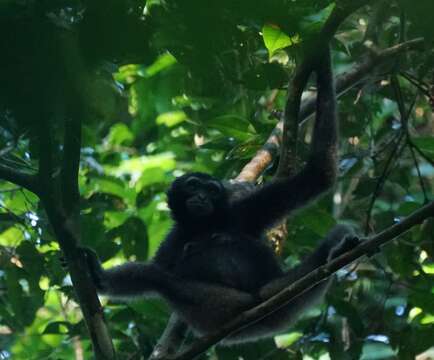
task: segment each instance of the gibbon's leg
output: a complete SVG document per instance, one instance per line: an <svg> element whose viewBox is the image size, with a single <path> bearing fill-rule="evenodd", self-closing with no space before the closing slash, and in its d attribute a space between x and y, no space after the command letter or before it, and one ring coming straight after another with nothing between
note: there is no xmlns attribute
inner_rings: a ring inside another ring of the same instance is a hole
<svg viewBox="0 0 434 360"><path fill-rule="evenodd" d="M215 331L234 317L259 303L259 299L254 295L231 288L214 284L197 282L195 281L182 280L173 285L173 292L165 297L180 318L192 326L195 333L207 333Z"/></svg>
<svg viewBox="0 0 434 360"><path fill-rule="evenodd" d="M223 344L235 344L253 340L264 337L268 337L287 330L290 325L295 322L300 315L311 306L321 302L331 283L332 278L329 278L309 289L292 300L287 304L269 315L263 319L247 327L223 340ZM315 251L298 266L290 270L283 276L270 282L261 289L259 294L262 301L264 301L276 294L313 270L351 249L357 245L359 240L354 234L351 228L343 225L339 225L332 229L325 239L321 243Z"/></svg>

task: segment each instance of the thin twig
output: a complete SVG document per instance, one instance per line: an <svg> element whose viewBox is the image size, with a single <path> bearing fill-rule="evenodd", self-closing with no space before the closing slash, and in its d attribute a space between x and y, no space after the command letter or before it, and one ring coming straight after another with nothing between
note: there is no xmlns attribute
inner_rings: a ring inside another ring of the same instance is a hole
<svg viewBox="0 0 434 360"><path fill-rule="evenodd" d="M365 226L365 235L369 234L372 212L376 199L379 195L385 182L388 177L389 173L389 169L393 159L395 158L399 148L402 140L404 138L405 132L401 131L394 148L385 163L384 168L382 173L378 179L376 186L371 198L367 211Z"/></svg>

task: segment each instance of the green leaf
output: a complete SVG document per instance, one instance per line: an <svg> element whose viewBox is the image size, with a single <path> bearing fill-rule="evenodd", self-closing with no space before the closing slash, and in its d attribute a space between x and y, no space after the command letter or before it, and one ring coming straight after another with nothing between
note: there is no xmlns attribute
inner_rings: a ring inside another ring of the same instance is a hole
<svg viewBox="0 0 434 360"><path fill-rule="evenodd" d="M92 178L88 186L90 193L103 193L110 194L116 196L125 201L129 203L133 203L135 199L136 195L135 189L128 188L126 183L116 178L108 176L101 176Z"/></svg>
<svg viewBox="0 0 434 360"><path fill-rule="evenodd" d="M331 215L330 213L318 207L312 207L314 208L309 208L302 211L303 214L297 214L301 216L302 222L307 228L313 231L317 234L321 236L325 236L328 232L336 223L335 219Z"/></svg>
<svg viewBox="0 0 434 360"><path fill-rule="evenodd" d="M254 130L250 123L243 118L235 115L226 115L217 117L210 120L206 123L208 127L214 128L220 131L224 135L235 138L241 141L245 141L255 134Z"/></svg>
<svg viewBox="0 0 434 360"><path fill-rule="evenodd" d="M395 357L396 353L391 347L391 346L383 343L375 342L367 342L363 347L363 351L362 355L360 359L363 360L387 360Z"/></svg>
<svg viewBox="0 0 434 360"><path fill-rule="evenodd" d="M270 57L278 50L288 47L299 42L298 36L290 37L282 31L278 26L271 24L265 24L262 29L262 34L265 45L268 51Z"/></svg>
<svg viewBox="0 0 434 360"><path fill-rule="evenodd" d="M145 188L151 185L160 183L164 184L168 182L167 172L164 169L155 167L156 168L151 168L142 173L142 174L136 183L135 189L138 192L142 191Z"/></svg>
<svg viewBox="0 0 434 360"><path fill-rule="evenodd" d="M146 260L147 256L148 246L148 241L147 226L140 218L136 217L130 217L124 224L117 229L119 234L121 238L123 251L126 257L128 258L135 255L137 261L142 261Z"/></svg>
<svg viewBox="0 0 434 360"><path fill-rule="evenodd" d="M434 156L434 137L418 137L420 138L416 138L412 139L413 143L423 152L427 153Z"/></svg>
<svg viewBox="0 0 434 360"><path fill-rule="evenodd" d="M117 123L111 127L110 131L106 139L107 142L112 145L129 145L133 142L134 138L133 134L128 127L128 126L122 123Z"/></svg>
<svg viewBox="0 0 434 360"><path fill-rule="evenodd" d="M14 226L9 228L0 234L0 245L5 246L17 246L23 239L24 241L24 236L23 231L19 229L20 228Z"/></svg>
<svg viewBox="0 0 434 360"><path fill-rule="evenodd" d="M171 53L166 52L158 57L152 64L148 66L144 66L135 64L126 65L121 67L115 77L116 80L122 82L132 82L129 80L138 76L144 78L150 78L161 72L166 69L170 68L172 66L177 63L176 59Z"/></svg>
<svg viewBox="0 0 434 360"><path fill-rule="evenodd" d="M415 3L414 1L408 0L400 0L399 2L405 11L411 21L411 24L409 28L409 32L414 36L422 36L426 38L427 42L432 42L434 39L434 29L433 29L431 16L427 16L427 14L434 14L434 1L430 0L419 0Z"/></svg>
<svg viewBox="0 0 434 360"><path fill-rule="evenodd" d="M44 271L44 260L43 255L39 253L34 245L29 241L24 241L17 247L16 251L19 256L19 258L22 263L23 267L35 283L34 285L38 288L38 282L41 275Z"/></svg>
<svg viewBox="0 0 434 360"><path fill-rule="evenodd" d="M397 211L397 213L401 216L407 216L411 214L411 213L415 211L423 205L413 201L407 201L400 204L400 205Z"/></svg>
<svg viewBox="0 0 434 360"><path fill-rule="evenodd" d="M108 229L112 229L120 226L128 219L130 215L128 212L122 211L105 211L104 214L104 226Z"/></svg>
<svg viewBox="0 0 434 360"><path fill-rule="evenodd" d="M183 122L187 119L187 115L182 111L170 111L172 112L168 112L158 115L158 116L156 120L156 123L160 125L163 124L168 127L173 127Z"/></svg>
<svg viewBox="0 0 434 360"><path fill-rule="evenodd" d="M36 202L37 198L34 194L27 191L15 191L10 194L5 200L4 204L7 209L18 215L22 214L28 211L30 206L32 202Z"/></svg>
<svg viewBox="0 0 434 360"><path fill-rule="evenodd" d="M159 168L165 171L169 171L174 169L176 165L174 154L168 152L155 155L135 157L127 160L122 161L118 167L107 167L107 171L112 175L118 177L118 176L127 175L131 176L134 179L139 179L141 175L145 174L149 169L155 168Z"/></svg>
<svg viewBox="0 0 434 360"><path fill-rule="evenodd" d="M71 323L64 321L53 321L55 322L50 322L45 328L42 333L43 334L68 334L71 326Z"/></svg>
<svg viewBox="0 0 434 360"><path fill-rule="evenodd" d="M81 224L82 240L84 245L93 247L94 248L99 244L104 243L105 237L104 232L105 234L105 229L101 221L96 219L94 214L90 214L88 215L83 215L81 218Z"/></svg>
<svg viewBox="0 0 434 360"><path fill-rule="evenodd" d="M276 336L274 339L275 342L277 347L283 349L288 348L299 339L303 336L303 334L299 332L292 332L290 333Z"/></svg>
<svg viewBox="0 0 434 360"><path fill-rule="evenodd" d="M147 67L144 71L140 71L139 74L145 77L151 77L177 63L176 59L173 55L168 52L164 54L160 55L154 63Z"/></svg>
<svg viewBox="0 0 434 360"><path fill-rule="evenodd" d="M301 25L304 35L311 35L320 31L324 23L327 19L335 7L335 2L332 2L330 5L324 8L320 11L310 15L303 17L301 21Z"/></svg>

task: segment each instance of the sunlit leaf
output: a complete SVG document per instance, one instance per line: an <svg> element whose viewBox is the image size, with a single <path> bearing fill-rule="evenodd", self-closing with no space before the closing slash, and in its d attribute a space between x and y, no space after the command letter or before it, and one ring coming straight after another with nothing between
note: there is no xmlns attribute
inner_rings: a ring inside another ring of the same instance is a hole
<svg viewBox="0 0 434 360"><path fill-rule="evenodd" d="M298 36L291 37L284 33L278 26L271 24L265 24L262 29L262 34L264 41L264 43L268 51L270 58L277 50L285 48L299 42Z"/></svg>
<svg viewBox="0 0 434 360"><path fill-rule="evenodd" d="M118 123L113 126L112 126L108 135L106 139L107 143L111 144L112 145L127 145L131 144L134 139L134 135L133 134L125 124L121 123Z"/></svg>
<svg viewBox="0 0 434 360"><path fill-rule="evenodd" d="M187 119L187 118L186 114L182 111L171 111L173 112L169 112L158 115L156 122L158 125L163 124L168 127L172 127L177 125L181 123Z"/></svg>
<svg viewBox="0 0 434 360"><path fill-rule="evenodd" d="M22 230L21 230L17 227L10 227L10 228L6 230L0 234L0 245L5 246L16 246L24 239L24 235Z"/></svg>
<svg viewBox="0 0 434 360"><path fill-rule="evenodd" d="M130 175L134 184L148 169L159 168L165 171L174 169L176 164L174 154L170 153L163 153L157 155L143 156L137 157L122 161L118 167L108 167L107 169L109 173L115 176Z"/></svg>
<svg viewBox="0 0 434 360"><path fill-rule="evenodd" d="M274 338L275 343L278 348L288 348L295 342L303 336L303 334L299 332L294 332L287 334L279 335Z"/></svg>

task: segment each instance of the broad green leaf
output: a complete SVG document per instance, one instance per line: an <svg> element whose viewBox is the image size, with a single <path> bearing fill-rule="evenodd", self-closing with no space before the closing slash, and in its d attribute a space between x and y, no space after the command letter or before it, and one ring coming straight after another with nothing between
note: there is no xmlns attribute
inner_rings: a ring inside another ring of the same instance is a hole
<svg viewBox="0 0 434 360"><path fill-rule="evenodd" d="M168 181L167 173L164 169L157 167L153 168L150 168L143 172L142 174L136 183L135 188L137 192L139 192L150 185L162 183L164 184L169 182Z"/></svg>
<svg viewBox="0 0 434 360"><path fill-rule="evenodd" d="M278 26L271 24L265 24L262 29L262 34L265 45L268 51L270 57L278 50L288 47L299 42L298 36L290 37L281 30Z"/></svg>
<svg viewBox="0 0 434 360"><path fill-rule="evenodd" d="M89 190L89 195L95 193L104 193L114 195L127 202L130 203L134 202L136 194L134 190L124 183L118 179L109 177L98 177L92 178L89 185L87 186Z"/></svg>
<svg viewBox="0 0 434 360"><path fill-rule="evenodd" d="M224 135L235 138L241 141L245 141L255 134L254 130L250 123L243 118L236 115L224 115L210 120L206 123L210 128L214 128L220 131Z"/></svg>
<svg viewBox="0 0 434 360"><path fill-rule="evenodd" d="M180 95L182 96L176 96L172 98L172 102L175 107L181 108L190 107L191 109L196 111L202 109L209 109L216 103L216 99L208 97L202 97L192 96L185 94Z"/></svg>
<svg viewBox="0 0 434 360"><path fill-rule="evenodd" d="M140 218L136 217L131 217L123 224L117 229L118 233L121 238L123 251L126 257L128 258L134 255L137 261L142 261L146 260L147 256L148 248L148 234L146 225Z"/></svg>
<svg viewBox="0 0 434 360"><path fill-rule="evenodd" d="M17 246L23 239L24 241L24 235L22 230L17 227L10 227L10 228L6 230L0 234L0 245L5 246Z"/></svg>
<svg viewBox="0 0 434 360"><path fill-rule="evenodd" d="M122 123L117 123L111 127L110 131L106 139L107 143L111 145L130 145L134 139L134 135L133 134L128 127L128 126Z"/></svg>
<svg viewBox="0 0 434 360"><path fill-rule="evenodd" d="M429 155L434 156L434 137L419 137L413 139L413 143L422 151L429 154Z"/></svg>
<svg viewBox="0 0 434 360"><path fill-rule="evenodd" d="M32 203L33 202L37 202L37 197L32 193L28 191L15 191L9 194L9 196L5 199L4 204L7 209L18 215L25 213L28 211Z"/></svg>
<svg viewBox="0 0 434 360"><path fill-rule="evenodd" d="M160 125L163 124L168 127L173 127L181 123L187 119L187 115L182 111L171 111L173 112L168 112L158 115L157 120L156 118L156 123Z"/></svg>
<svg viewBox="0 0 434 360"><path fill-rule="evenodd" d="M105 211L104 214L104 226L108 229L112 229L120 226L128 219L130 215L128 212L122 211Z"/></svg>
<svg viewBox="0 0 434 360"><path fill-rule="evenodd" d="M407 216L422 206L422 205L414 201L407 201L399 205L397 212L398 214L402 216Z"/></svg>
<svg viewBox="0 0 434 360"><path fill-rule="evenodd" d="M410 0L400 0L399 2L407 14L411 21L410 32L413 36L423 36L429 41L433 41L434 37L434 31L430 17L425 15L434 13L434 2L431 0L418 0L417 3Z"/></svg>
<svg viewBox="0 0 434 360"><path fill-rule="evenodd" d="M34 281L35 277L41 274L37 274L32 276L25 270L12 265L6 272L6 281L5 283L9 301L16 318L16 325L19 329L22 326L29 326L33 321L37 310L44 304L44 292L40 290Z"/></svg>
<svg viewBox="0 0 434 360"><path fill-rule="evenodd" d="M122 82L131 82L130 80L136 77L149 78L154 76L164 70L169 68L178 62L173 55L167 52L158 57L155 62L148 66L133 64L122 66L117 74L115 74L115 80Z"/></svg>
<svg viewBox="0 0 434 360"><path fill-rule="evenodd" d="M154 221L153 223L148 226L149 242L149 255L151 256L157 251L158 247L163 240L166 236L170 229L173 224L173 221L167 218L158 222Z"/></svg>
<svg viewBox="0 0 434 360"><path fill-rule="evenodd" d="M38 288L39 279L41 275L44 271L44 260L43 255L39 253L35 246L29 241L22 241L18 247L17 247L16 251L22 264L24 269L28 272L29 277L31 277L34 286Z"/></svg>
<svg viewBox="0 0 434 360"><path fill-rule="evenodd" d="M144 71L139 71L139 74L145 77L151 77L175 64L177 61L175 57L171 54L167 52L158 57L156 61L145 69Z"/></svg>
<svg viewBox="0 0 434 360"><path fill-rule="evenodd" d="M95 214L90 214L88 215L83 215L81 218L81 225L82 241L84 245L93 247L94 248L99 244L105 243L105 239L104 232L105 234L105 229L101 221L95 218Z"/></svg>
<svg viewBox="0 0 434 360"><path fill-rule="evenodd" d="M307 228L313 231L317 234L324 237L333 226L336 222L332 215L328 212L322 209L317 207L312 207L314 208L309 208L302 211L303 215L301 216L302 222Z"/></svg>
<svg viewBox="0 0 434 360"><path fill-rule="evenodd" d="M304 34L307 35L307 34L311 35L316 32L320 31L324 23L327 19L335 7L335 2L332 2L330 5L315 13L307 16L303 17L300 23Z"/></svg>
<svg viewBox="0 0 434 360"><path fill-rule="evenodd" d="M367 342L363 347L363 352L360 360L387 360L395 358L396 352L392 349L390 345L378 342Z"/></svg>
<svg viewBox="0 0 434 360"><path fill-rule="evenodd" d="M174 169L176 165L174 154L170 153L160 153L162 154L155 155L135 157L127 160L122 161L118 167L107 167L108 173L114 176L130 175L133 183L134 183L148 170L154 168L159 168L165 171L169 171Z"/></svg>

